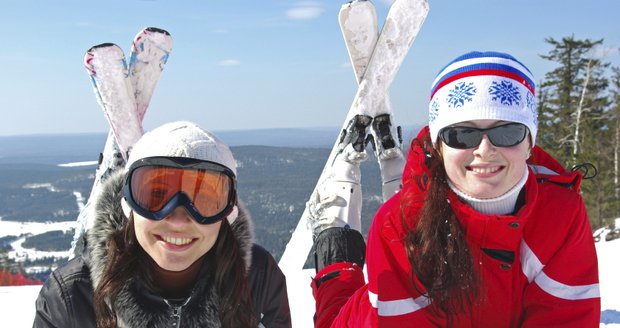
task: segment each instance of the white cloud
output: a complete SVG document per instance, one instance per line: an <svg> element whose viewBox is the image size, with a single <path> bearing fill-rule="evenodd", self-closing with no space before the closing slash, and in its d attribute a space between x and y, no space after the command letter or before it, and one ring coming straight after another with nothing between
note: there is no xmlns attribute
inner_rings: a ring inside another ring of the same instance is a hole
<svg viewBox="0 0 620 328"><path fill-rule="evenodd" d="M218 66L237 66L241 64L242 63L238 60L234 59L226 59L218 62Z"/></svg>
<svg viewBox="0 0 620 328"><path fill-rule="evenodd" d="M324 10L319 3L315 2L299 2L294 8L290 9L286 12L286 16L290 19L295 20L309 20L317 18L324 12Z"/></svg>

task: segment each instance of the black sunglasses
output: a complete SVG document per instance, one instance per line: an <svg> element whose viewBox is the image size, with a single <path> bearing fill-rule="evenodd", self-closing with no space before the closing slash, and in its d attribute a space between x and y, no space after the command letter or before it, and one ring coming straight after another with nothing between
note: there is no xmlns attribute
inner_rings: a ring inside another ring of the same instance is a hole
<svg viewBox="0 0 620 328"><path fill-rule="evenodd" d="M443 128L439 132L439 136L447 146L457 149L467 149L477 147L481 142L484 135L486 134L490 142L497 147L511 147L520 144L525 138L528 132L528 128L524 124L518 123L511 123L484 129L461 126L451 126Z"/></svg>

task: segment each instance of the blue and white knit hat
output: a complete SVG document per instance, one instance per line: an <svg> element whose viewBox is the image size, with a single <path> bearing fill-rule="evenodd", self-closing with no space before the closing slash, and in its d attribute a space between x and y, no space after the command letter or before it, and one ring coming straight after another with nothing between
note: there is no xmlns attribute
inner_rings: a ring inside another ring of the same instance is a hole
<svg viewBox="0 0 620 328"><path fill-rule="evenodd" d="M522 123L528 127L533 143L535 143L538 122L537 115L534 78L529 70L512 56L504 53L494 52L470 52L455 59L441 70L433 83L429 107L429 124L431 139L435 145L440 129L464 121L483 119L499 120Z"/></svg>

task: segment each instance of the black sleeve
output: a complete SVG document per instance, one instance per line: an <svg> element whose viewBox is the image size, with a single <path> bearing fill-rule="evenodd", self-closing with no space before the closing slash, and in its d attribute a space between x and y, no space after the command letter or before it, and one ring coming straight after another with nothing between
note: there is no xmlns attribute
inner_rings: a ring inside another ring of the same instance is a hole
<svg viewBox="0 0 620 328"><path fill-rule="evenodd" d="M95 319L92 301L93 293L89 275L89 270L80 258L76 258L54 271L50 276L42 288L35 303L36 311L33 326L34 328L53 327L95 327Z"/></svg>
<svg viewBox="0 0 620 328"><path fill-rule="evenodd" d="M252 249L252 263L250 271L250 281L256 312L260 319L261 324L265 327L269 328L274 327L292 327L285 276L280 269L271 254L259 245L254 245Z"/></svg>
<svg viewBox="0 0 620 328"><path fill-rule="evenodd" d="M366 247L364 239L360 232L349 228L333 227L322 231L316 238L314 242L315 256L315 267L317 273L327 266L341 262L351 262L363 267L365 262Z"/></svg>

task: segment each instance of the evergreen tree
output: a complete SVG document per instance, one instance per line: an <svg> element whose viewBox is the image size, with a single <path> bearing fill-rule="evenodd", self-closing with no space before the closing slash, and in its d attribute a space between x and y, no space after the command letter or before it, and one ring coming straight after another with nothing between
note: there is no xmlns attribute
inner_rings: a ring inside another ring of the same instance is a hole
<svg viewBox="0 0 620 328"><path fill-rule="evenodd" d="M594 57L594 48L603 44L603 40L592 41L588 39L578 40L572 36L564 38L560 41L550 38L545 40L553 47L548 54L540 57L557 63L558 67L547 73L539 88L539 125L540 133L539 144L548 151L568 169L579 168L589 168L587 175L591 175L594 171L592 166L580 166L584 163L591 163L598 169L599 177L594 181L583 181L582 192L593 227L600 226L608 213L609 194L614 192L607 176L611 170L609 158L612 145L608 115L609 102L605 93L609 82L604 76L605 70L609 65Z"/></svg>
<svg viewBox="0 0 620 328"><path fill-rule="evenodd" d="M616 67L613 67L610 82L610 101L611 101L609 113L609 135L611 146L612 144L610 158L611 165L610 172L610 179L612 183L612 187L609 207L611 212L609 217L614 218L620 217L620 68Z"/></svg>

